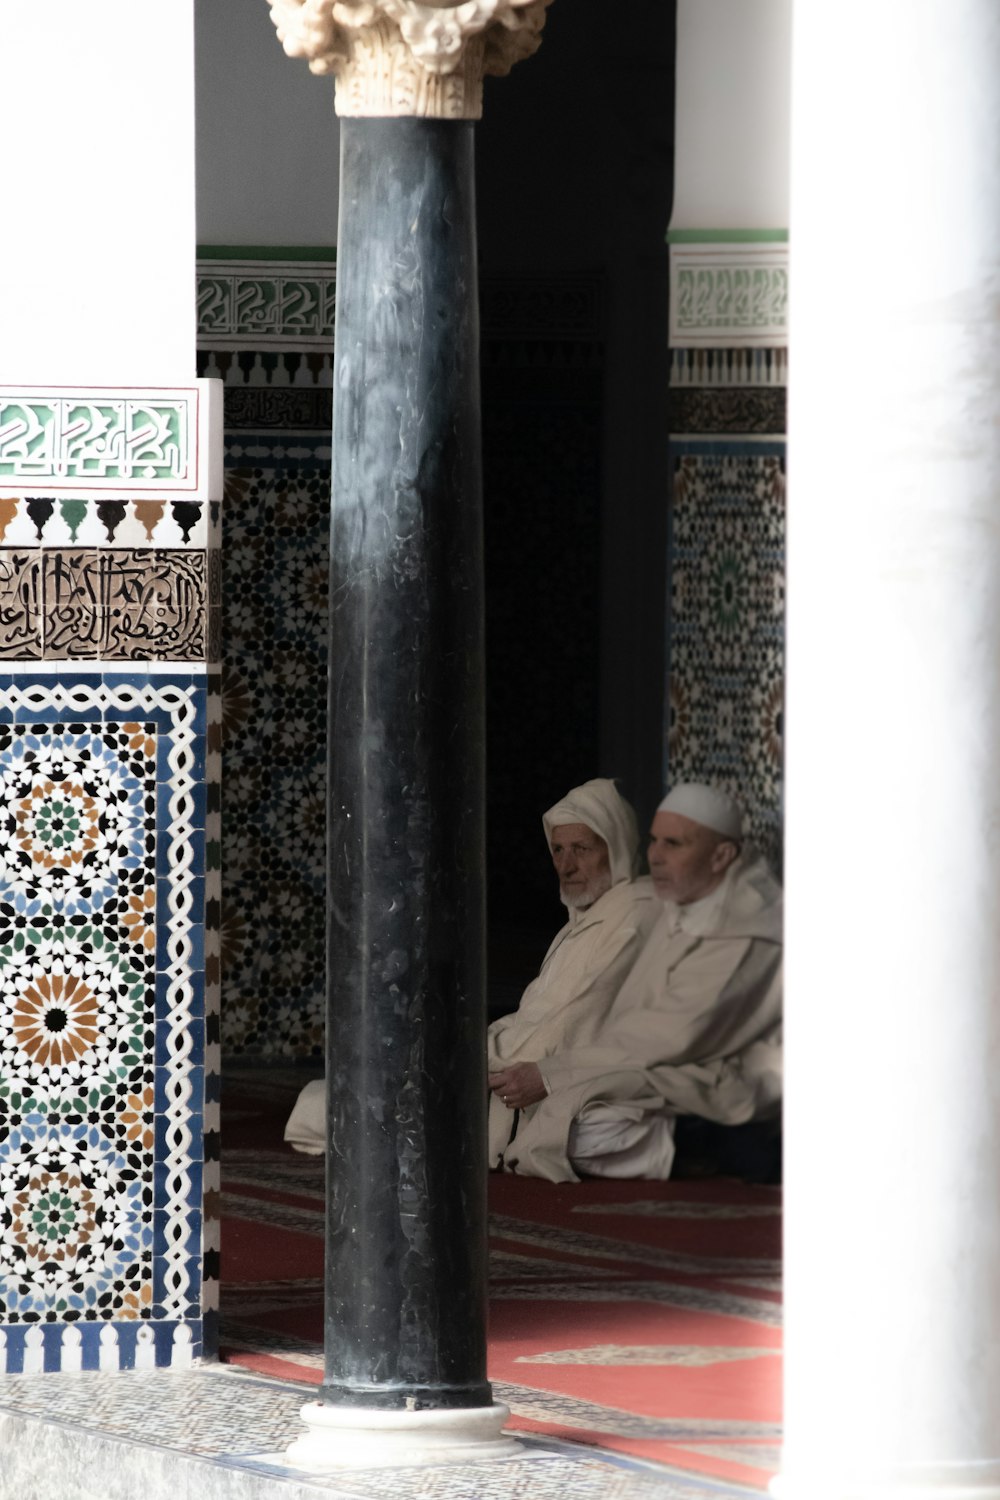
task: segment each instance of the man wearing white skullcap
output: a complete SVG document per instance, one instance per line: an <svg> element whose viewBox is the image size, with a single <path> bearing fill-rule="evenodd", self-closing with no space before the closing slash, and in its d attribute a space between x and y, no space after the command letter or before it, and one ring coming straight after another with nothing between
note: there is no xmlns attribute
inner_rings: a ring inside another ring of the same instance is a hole
<svg viewBox="0 0 1000 1500"><path fill-rule="evenodd" d="M569 918L550 945L537 978L526 988L516 1011L490 1025L488 1037L488 1063L490 1075L489 1158L491 1166L502 1165L504 1152L517 1130L517 1089L506 1084L510 1073L522 1057L536 1062L559 1051L592 1044L615 997L660 913L649 879L637 880L639 835L634 812L610 779L597 778L574 789L542 816L543 828Z"/></svg>
<svg viewBox="0 0 1000 1500"><path fill-rule="evenodd" d="M743 845L741 808L726 794L711 786L689 783L676 786L660 805L651 825L649 861L653 886L662 905L659 919L592 1044L569 1047L535 1065L526 1061L507 1087L521 1106L520 1129L503 1157L506 1168L560 1182L585 1176L667 1178L673 1166L675 1119L684 1114L731 1126L776 1116L781 1109L782 892L759 854Z"/></svg>

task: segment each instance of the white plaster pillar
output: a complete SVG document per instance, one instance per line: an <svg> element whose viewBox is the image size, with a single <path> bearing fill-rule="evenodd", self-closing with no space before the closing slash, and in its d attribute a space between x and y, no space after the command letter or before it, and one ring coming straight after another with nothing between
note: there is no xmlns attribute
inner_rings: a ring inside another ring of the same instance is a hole
<svg viewBox="0 0 1000 1500"><path fill-rule="evenodd" d="M675 166L671 231L784 231L788 218L789 87L788 82L792 0L677 0L676 52Z"/></svg>
<svg viewBox="0 0 1000 1500"><path fill-rule="evenodd" d="M780 1491L789 1499L1000 1495L1000 581L1000 10L994 0L847 0L836 7L796 0L793 47L787 919L788 1015L786 1448Z"/></svg>
<svg viewBox="0 0 1000 1500"><path fill-rule="evenodd" d="M8 293L0 301L0 384L181 385L193 372L196 322L193 268L195 234L194 145L193 0L102 0L98 6L81 6L74 0L46 0L28 5L4 5L0 24L5 110L23 122L23 143L5 166L5 236L0 260Z"/></svg>

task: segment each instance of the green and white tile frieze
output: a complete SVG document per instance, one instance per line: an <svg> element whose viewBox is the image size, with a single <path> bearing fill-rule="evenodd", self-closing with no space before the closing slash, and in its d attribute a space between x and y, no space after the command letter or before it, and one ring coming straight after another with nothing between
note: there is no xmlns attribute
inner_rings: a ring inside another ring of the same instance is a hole
<svg viewBox="0 0 1000 1500"><path fill-rule="evenodd" d="M217 499L221 497L222 413L221 383L210 380L193 380L189 386L168 388L0 386L0 495L23 494L103 496L159 497L166 494L193 499Z"/></svg>
<svg viewBox="0 0 1000 1500"><path fill-rule="evenodd" d="M712 243L670 245L670 342L672 346L701 347L735 346L766 347L784 346L787 341L788 277L788 246L784 243Z"/></svg>

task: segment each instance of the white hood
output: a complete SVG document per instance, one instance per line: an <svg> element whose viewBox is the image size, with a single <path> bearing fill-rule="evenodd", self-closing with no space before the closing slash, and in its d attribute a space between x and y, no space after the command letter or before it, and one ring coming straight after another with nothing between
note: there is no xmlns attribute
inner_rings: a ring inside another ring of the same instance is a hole
<svg viewBox="0 0 1000 1500"><path fill-rule="evenodd" d="M547 845L551 844L552 829L570 824L584 824L602 838L608 846L612 885L634 879L639 869L639 836L636 816L630 804L621 795L612 779L595 778L572 790L544 814L542 819Z"/></svg>

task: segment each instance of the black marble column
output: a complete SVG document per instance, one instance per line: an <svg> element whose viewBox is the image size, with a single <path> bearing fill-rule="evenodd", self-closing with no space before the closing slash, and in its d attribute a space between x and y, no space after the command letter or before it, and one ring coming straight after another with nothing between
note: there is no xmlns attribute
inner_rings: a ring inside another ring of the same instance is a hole
<svg viewBox="0 0 1000 1500"><path fill-rule="evenodd" d="M331 611L328 942L328 1210L324 1403L412 1409L490 1405L485 1369L486 1299L484 961L484 754L480 424L472 124L434 120L345 118L341 122L341 187L335 356Z"/></svg>

